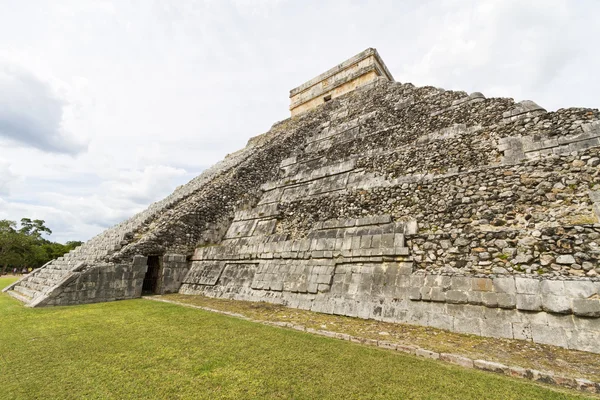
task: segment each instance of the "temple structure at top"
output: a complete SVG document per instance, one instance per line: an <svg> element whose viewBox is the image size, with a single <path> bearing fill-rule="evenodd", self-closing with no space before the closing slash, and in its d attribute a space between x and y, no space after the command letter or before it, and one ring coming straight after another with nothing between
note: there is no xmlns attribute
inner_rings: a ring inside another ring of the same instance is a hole
<svg viewBox="0 0 600 400"><path fill-rule="evenodd" d="M314 108L334 98L354 90L359 87L368 84L378 77L383 77L393 83L394 79L375 48L368 48L362 52L299 86L290 91L290 107L291 115L294 116Z"/></svg>

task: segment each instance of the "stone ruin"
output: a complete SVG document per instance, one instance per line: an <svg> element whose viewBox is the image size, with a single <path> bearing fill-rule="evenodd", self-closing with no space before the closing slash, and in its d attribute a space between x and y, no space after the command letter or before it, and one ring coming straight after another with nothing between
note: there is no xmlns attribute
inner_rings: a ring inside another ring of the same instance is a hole
<svg viewBox="0 0 600 400"><path fill-rule="evenodd" d="M483 95L395 82L386 76L376 76L348 92L274 125L268 133L250 139L246 148L232 154L185 185L178 187L171 195L6 288L8 293L32 307L67 305L136 298L145 293L182 293L240 300L268 302L325 313L426 326L484 336L517 339L600 353L600 112L596 109L572 108L549 112L531 101L516 102L509 98L487 98ZM314 97L328 95L321 89Z"/></svg>

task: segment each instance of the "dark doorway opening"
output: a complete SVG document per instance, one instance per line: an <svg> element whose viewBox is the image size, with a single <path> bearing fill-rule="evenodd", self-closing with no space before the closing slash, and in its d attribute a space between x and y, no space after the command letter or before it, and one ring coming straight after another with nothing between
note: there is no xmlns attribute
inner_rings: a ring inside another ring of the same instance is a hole
<svg viewBox="0 0 600 400"><path fill-rule="evenodd" d="M160 266L160 261L159 256L148 256L147 263L148 268L144 278L142 290L142 294L156 294L158 287L158 281Z"/></svg>

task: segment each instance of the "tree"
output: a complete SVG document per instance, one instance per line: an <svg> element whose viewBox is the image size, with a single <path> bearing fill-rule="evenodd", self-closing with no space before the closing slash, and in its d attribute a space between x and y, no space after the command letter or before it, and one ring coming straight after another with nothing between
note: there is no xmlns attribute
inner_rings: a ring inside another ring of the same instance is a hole
<svg viewBox="0 0 600 400"><path fill-rule="evenodd" d="M21 227L18 231L26 235L38 238L41 238L42 233L46 233L51 236L52 231L44 225L46 221L37 219L33 220L26 218L22 218L20 223Z"/></svg>
<svg viewBox="0 0 600 400"><path fill-rule="evenodd" d="M0 220L0 266L2 266L4 270L8 269L9 265L13 265L20 264L23 256L27 251L27 247L28 241L25 235L22 234L16 230L16 222L8 220Z"/></svg>
<svg viewBox="0 0 600 400"><path fill-rule="evenodd" d="M79 241L67 241L65 245L70 249L68 250L72 250L82 245L85 242Z"/></svg>
<svg viewBox="0 0 600 400"><path fill-rule="evenodd" d="M51 260L59 257L79 246L84 243L77 241L70 241L64 244L52 242L42 237L43 234L52 235L52 230L45 226L45 220L22 218L18 230L16 221L6 220L0 220L0 275L3 271L8 271L16 266L19 269L32 267L33 269L39 267Z"/></svg>

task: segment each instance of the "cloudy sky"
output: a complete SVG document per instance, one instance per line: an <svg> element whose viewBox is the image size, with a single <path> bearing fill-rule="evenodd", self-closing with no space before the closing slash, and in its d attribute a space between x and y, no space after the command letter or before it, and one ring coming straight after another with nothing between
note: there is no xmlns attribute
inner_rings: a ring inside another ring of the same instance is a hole
<svg viewBox="0 0 600 400"><path fill-rule="evenodd" d="M275 122L288 117L289 90L370 46L377 48L397 81L517 98L534 100L549 110L572 106L600 107L600 54L598 50L600 2L596 0L331 0L47 0L0 0L0 219L41 218L55 231L51 238L58 241L85 240L161 198L231 152L243 147L249 138L266 131Z"/></svg>

